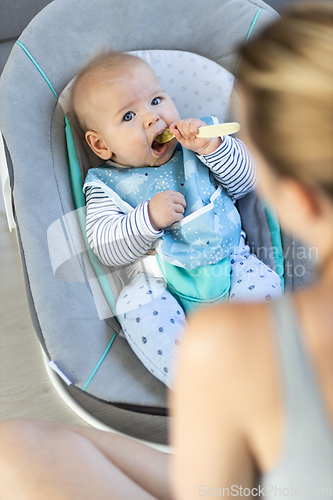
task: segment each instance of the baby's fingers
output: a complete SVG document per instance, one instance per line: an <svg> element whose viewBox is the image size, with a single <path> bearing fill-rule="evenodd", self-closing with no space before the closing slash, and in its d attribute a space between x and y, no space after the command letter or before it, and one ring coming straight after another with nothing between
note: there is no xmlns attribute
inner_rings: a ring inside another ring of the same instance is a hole
<svg viewBox="0 0 333 500"><path fill-rule="evenodd" d="M193 134L193 125L189 118L185 120L182 120L177 123L177 128L183 137L185 139L189 139L194 137ZM191 134L191 130L192 128L192 133Z"/></svg>
<svg viewBox="0 0 333 500"><path fill-rule="evenodd" d="M185 197L180 193L175 191L173 197L173 202L177 205L181 206L184 210L186 208L186 204Z"/></svg>
<svg viewBox="0 0 333 500"><path fill-rule="evenodd" d="M183 140L184 142L184 139L182 135L178 129L176 123L175 123L169 126L170 133L171 132L175 136L178 142L182 143Z"/></svg>
<svg viewBox="0 0 333 500"><path fill-rule="evenodd" d="M178 121L175 125L176 130L178 130L182 138L186 140L195 139L198 132L198 128L204 124L201 120L197 119L189 118L187 119ZM176 132L172 131L175 135L177 137Z"/></svg>
<svg viewBox="0 0 333 500"><path fill-rule="evenodd" d="M205 123L200 120L196 119L192 119L188 124L188 130L189 138L194 138L197 136L199 127L205 125Z"/></svg>
<svg viewBox="0 0 333 500"><path fill-rule="evenodd" d="M175 204L174 206L174 210L176 214L178 214L183 215L185 211L185 207L183 205L179 204Z"/></svg>
<svg viewBox="0 0 333 500"><path fill-rule="evenodd" d="M184 217L184 215L183 214L178 212L174 212L173 220L171 224L170 225L170 226L175 223L178 222L180 222Z"/></svg>

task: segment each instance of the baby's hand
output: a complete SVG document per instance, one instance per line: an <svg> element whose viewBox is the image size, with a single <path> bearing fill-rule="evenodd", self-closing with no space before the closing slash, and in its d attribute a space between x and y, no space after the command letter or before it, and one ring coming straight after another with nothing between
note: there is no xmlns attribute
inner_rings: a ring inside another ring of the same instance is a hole
<svg viewBox="0 0 333 500"><path fill-rule="evenodd" d="M157 194L149 201L148 208L149 215L151 223L155 230L159 230L169 226L173 223L182 219L186 206L185 198L182 194L176 191L168 190Z"/></svg>
<svg viewBox="0 0 333 500"><path fill-rule="evenodd" d="M222 140L220 137L216 138L197 138L198 128L202 126L206 126L206 123L199 119L189 118L174 123L169 126L169 130L173 133L180 144L184 147L195 152L200 155L209 154L213 152L222 144Z"/></svg>

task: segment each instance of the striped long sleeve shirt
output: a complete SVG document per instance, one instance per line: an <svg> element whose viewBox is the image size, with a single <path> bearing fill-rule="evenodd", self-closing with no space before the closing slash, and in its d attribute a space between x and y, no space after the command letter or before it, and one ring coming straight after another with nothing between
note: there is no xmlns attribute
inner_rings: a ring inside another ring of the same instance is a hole
<svg viewBox="0 0 333 500"><path fill-rule="evenodd" d="M119 266L129 264L147 253L157 239L163 235L163 230L158 231L154 229L149 219L148 206L149 200L145 201L126 215L116 205L108 196L101 187L87 186L85 192L87 210L86 227L87 238L90 246L101 262L106 265ZM228 193L231 199L235 201L255 189L257 181L254 160L242 142L228 136L224 136L221 146L213 153L198 157L211 171L215 179Z"/></svg>

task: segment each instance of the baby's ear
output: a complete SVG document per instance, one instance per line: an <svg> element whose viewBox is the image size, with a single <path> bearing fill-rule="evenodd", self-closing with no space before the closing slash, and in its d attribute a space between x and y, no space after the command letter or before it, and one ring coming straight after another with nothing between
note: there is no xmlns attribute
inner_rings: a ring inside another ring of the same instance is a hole
<svg viewBox="0 0 333 500"><path fill-rule="evenodd" d="M86 132L85 137L86 140L91 149L93 150L96 155L105 160L109 160L111 157L113 153L112 152L109 148L104 141L102 137L98 132L92 131L91 130Z"/></svg>

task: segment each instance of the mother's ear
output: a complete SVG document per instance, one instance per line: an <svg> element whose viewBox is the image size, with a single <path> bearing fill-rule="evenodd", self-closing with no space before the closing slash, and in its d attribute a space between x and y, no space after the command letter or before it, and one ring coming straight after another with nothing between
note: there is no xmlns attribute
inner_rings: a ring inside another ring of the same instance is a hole
<svg viewBox="0 0 333 500"><path fill-rule="evenodd" d="M111 157L113 153L112 152L109 148L104 141L104 140L101 135L97 132L90 130L86 132L85 137L86 140L91 149L93 150L96 155L105 160L109 160Z"/></svg>
<svg viewBox="0 0 333 500"><path fill-rule="evenodd" d="M296 216L303 218L307 221L316 219L322 215L323 210L322 195L323 193L319 192L315 187L311 187L295 179L288 177L281 179L280 188L282 191L284 200L287 205L291 207L293 206L297 207L297 212Z"/></svg>
<svg viewBox="0 0 333 500"><path fill-rule="evenodd" d="M295 234L300 240L308 244L318 244L323 234L324 228L331 227L332 221L332 204L327 200L327 196L318 188L312 187L295 179L288 177L284 177L279 179L275 201L277 202L275 206L282 228L291 234Z"/></svg>

